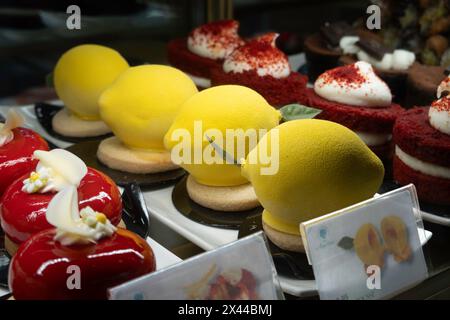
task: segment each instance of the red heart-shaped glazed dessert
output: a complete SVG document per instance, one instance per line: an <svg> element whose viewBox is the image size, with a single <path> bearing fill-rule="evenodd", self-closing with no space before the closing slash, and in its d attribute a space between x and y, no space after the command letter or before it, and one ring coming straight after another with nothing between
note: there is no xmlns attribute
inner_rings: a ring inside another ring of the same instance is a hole
<svg viewBox="0 0 450 320"><path fill-rule="evenodd" d="M55 240L56 229L47 229L32 236L29 240L22 244L10 263L9 283L15 299L107 299L107 289L154 271L156 267L154 254L147 242L135 234L127 230L118 228L112 236L100 239L97 243L65 246Z"/></svg>
<svg viewBox="0 0 450 320"><path fill-rule="evenodd" d="M27 193L22 190L24 180L30 175L30 171L34 170L35 166L30 168L28 173L15 181L8 187L3 196L0 205L0 211L1 225L7 237L14 243L18 245L25 241L32 235L38 232L53 227L47 222L45 214L48 205L56 193L52 192L42 193ZM86 174L82 179L77 189L79 202L79 210L88 206L96 211L104 213L114 226L121 221L122 203L120 193L116 184L106 175L92 168L88 168Z"/></svg>
<svg viewBox="0 0 450 320"><path fill-rule="evenodd" d="M26 173L28 173L35 168L38 161L32 158L35 150L43 150L47 151L49 149L46 141L38 134L30 129L22 128L16 128L12 130L14 136L12 140L0 147L0 195L2 195L8 186L14 181Z"/></svg>

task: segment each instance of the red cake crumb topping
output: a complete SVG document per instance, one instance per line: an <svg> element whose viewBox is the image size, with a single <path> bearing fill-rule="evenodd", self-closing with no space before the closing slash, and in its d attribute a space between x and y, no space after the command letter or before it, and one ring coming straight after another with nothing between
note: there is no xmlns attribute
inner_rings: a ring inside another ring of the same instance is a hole
<svg viewBox="0 0 450 320"><path fill-rule="evenodd" d="M189 38L196 42L200 41L203 42L203 39L196 41L196 37L200 35L206 36L208 40L208 48L216 48L218 45L225 48L230 47L235 47L239 45L243 44L243 40L239 36L237 32L239 25L238 21L232 20L222 20L213 22L200 26L189 33Z"/></svg>
<svg viewBox="0 0 450 320"><path fill-rule="evenodd" d="M446 111L450 112L450 97L448 96L446 96L442 98L433 102L431 105L431 107L439 111Z"/></svg>
<svg viewBox="0 0 450 320"><path fill-rule="evenodd" d="M234 20L223 20L219 21L215 21L207 24L202 25L190 33L191 36L194 32L198 32L202 34L209 35L214 35L218 37L220 37L222 34L224 30L228 30L237 29L238 27L238 22Z"/></svg>
<svg viewBox="0 0 450 320"><path fill-rule="evenodd" d="M341 86L345 86L346 87L351 86L357 88L361 86L366 80L364 76L360 74L359 70L354 63L350 65L348 65L332 69L324 73L320 77L324 80L322 85L329 84L335 81Z"/></svg>
<svg viewBox="0 0 450 320"><path fill-rule="evenodd" d="M275 62L282 61L288 62L287 56L280 50L275 46L275 41L278 36L278 33L268 33L258 37L251 40L244 45L235 50L230 57L233 61L242 61L248 63L251 67L253 69L264 67Z"/></svg>

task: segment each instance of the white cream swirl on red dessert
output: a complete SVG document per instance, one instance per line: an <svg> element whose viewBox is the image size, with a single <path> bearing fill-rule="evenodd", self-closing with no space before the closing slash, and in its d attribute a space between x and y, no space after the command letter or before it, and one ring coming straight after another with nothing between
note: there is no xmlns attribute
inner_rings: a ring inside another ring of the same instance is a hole
<svg viewBox="0 0 450 320"><path fill-rule="evenodd" d="M430 107L429 112L429 119L430 125L439 131L445 134L450 135L450 96L445 96L438 100L433 102Z"/></svg>
<svg viewBox="0 0 450 320"><path fill-rule="evenodd" d="M83 208L80 212L78 205L78 198L77 189L73 186L68 186L55 195L49 204L46 213L47 221L57 229L55 240L66 246L76 244L82 244L95 243L102 238L112 236L117 229L107 218L103 213L96 212L90 207Z"/></svg>
<svg viewBox="0 0 450 320"><path fill-rule="evenodd" d="M224 72L243 73L241 72L253 70L261 77L269 75L275 78L283 78L289 76L291 71L287 56L280 50L276 47L275 42L278 35L277 33L268 33L250 40L244 45L239 47L226 58L223 65Z"/></svg>
<svg viewBox="0 0 450 320"><path fill-rule="evenodd" d="M354 106L375 107L383 107L390 106L392 101L392 95L388 86L375 73L371 65L366 62L360 61L353 64L340 67L327 71L319 76L314 85L314 89L316 94L327 100Z"/></svg>
<svg viewBox="0 0 450 320"><path fill-rule="evenodd" d="M0 123L0 147L5 145L14 139L14 134L12 130L23 125L23 119L19 114L12 110L11 109L8 113L5 123Z"/></svg>
<svg viewBox="0 0 450 320"><path fill-rule="evenodd" d="M238 36L238 31L239 23L234 20L224 20L209 23L201 26L193 30L188 37L187 44L189 50L194 53L202 57L209 58L214 60L223 59L227 56L237 47L243 44L245 42Z"/></svg>
<svg viewBox="0 0 450 320"><path fill-rule="evenodd" d="M63 149L55 149L48 151L36 150L33 155L35 159L39 160L35 170L31 173L29 177L23 181L22 191L29 193L37 193L56 192L60 191L68 186L73 186L78 187L81 181L87 172L87 168L84 162L79 158L73 154Z"/></svg>
<svg viewBox="0 0 450 320"><path fill-rule="evenodd" d="M441 98L443 93L446 92L450 93L450 76L449 76L441 82L437 89L437 97L438 99Z"/></svg>

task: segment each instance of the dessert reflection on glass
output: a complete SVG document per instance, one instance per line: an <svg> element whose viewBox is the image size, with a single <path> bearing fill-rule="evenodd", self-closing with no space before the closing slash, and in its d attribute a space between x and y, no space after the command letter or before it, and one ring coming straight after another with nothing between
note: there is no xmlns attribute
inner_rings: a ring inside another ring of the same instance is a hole
<svg viewBox="0 0 450 320"><path fill-rule="evenodd" d="M0 123L0 197L11 183L18 178L33 169L37 162L33 157L34 151L39 150L48 151L48 144L39 134L29 129L21 127L23 124L23 118L14 111L10 111L7 116L5 123Z"/></svg>
<svg viewBox="0 0 450 320"><path fill-rule="evenodd" d="M395 155L394 162L394 179L402 185L412 183L416 186L419 199L429 203L444 205L450 205L450 96L447 95L450 90L450 78L446 78L438 87L437 92L438 100L434 101L430 107L419 107L409 110L397 120L394 129Z"/></svg>
<svg viewBox="0 0 450 320"><path fill-rule="evenodd" d="M189 174L187 181L187 191L191 199L203 206L214 210L227 212L248 210L257 207L259 203L252 187L241 174L239 166L233 161L243 159L260 138L262 133L276 126L281 118L280 112L269 105L263 97L252 89L236 85L224 85L210 88L197 93L185 102L180 112L164 138L166 148L171 151L173 156L179 158L178 162ZM217 151L211 141L230 156L224 159L224 154ZM184 145L188 145L187 150L179 148Z"/></svg>
<svg viewBox="0 0 450 320"><path fill-rule="evenodd" d="M318 77L313 88L306 91L305 104L323 110L318 118L337 122L353 130L384 162L392 159L392 130L395 120L405 111L401 106L392 102L392 95L388 86L375 73L371 65L361 61L353 64L340 67L327 71Z"/></svg>
<svg viewBox="0 0 450 320"><path fill-rule="evenodd" d="M188 74L199 88L207 88L211 86L211 80L210 71L216 67L220 67L227 56L237 47L245 43L238 34L239 23L234 20L223 20L209 23L198 27L191 32L187 38L177 39L171 41L168 45L168 59L171 65L178 68Z"/></svg>
<svg viewBox="0 0 450 320"><path fill-rule="evenodd" d="M114 137L105 139L100 143L97 153L98 159L107 166L116 170L138 174L157 173L173 170L179 168L170 160L170 153L164 149L163 138L177 114L182 104L197 92L196 86L188 76L179 70L172 67L160 65L145 65L136 67L132 67L119 76L119 78L100 95L99 101L101 118L105 121L114 133Z"/></svg>
<svg viewBox="0 0 450 320"><path fill-rule="evenodd" d="M229 55L225 59L222 66L211 71L211 77L212 85L231 84L236 84L246 86L253 89L259 93L273 106L283 106L290 103L294 103L299 101L307 82L307 77L291 70L287 56L280 50L276 47L275 42L278 36L276 33L268 33L250 40L243 45L237 48Z"/></svg>
<svg viewBox="0 0 450 320"><path fill-rule="evenodd" d="M5 247L12 256L16 252L19 245L28 239L34 234L40 231L51 228L46 218L47 206L57 193L68 186L73 186L77 189L80 209L90 207L97 211L104 213L114 226L121 221L122 204L119 189L111 179L102 173L86 166L83 161L66 150L60 149L54 149L50 151L35 151L33 157L37 164L28 170L28 172L17 179L6 189L0 204L0 210L1 226L5 233Z"/></svg>
<svg viewBox="0 0 450 320"><path fill-rule="evenodd" d="M51 201L45 214L49 224L55 226L35 234L20 246L10 265L9 282L14 298L18 300L58 300L81 299L107 299L107 289L154 271L156 267L156 263L154 253L146 241L130 231L115 227L104 213L97 211L89 206L79 210L77 191L74 186L67 186L56 194Z"/></svg>
<svg viewBox="0 0 450 320"><path fill-rule="evenodd" d="M100 118L98 103L98 99L103 90L108 86L124 71L129 67L127 61L116 51L108 47L97 45L86 44L74 47L63 54L58 61L53 72L53 79L56 92L58 96L64 103L64 108L55 115L52 120L53 130L61 135L71 137L92 137L104 135L111 131L105 123Z"/></svg>

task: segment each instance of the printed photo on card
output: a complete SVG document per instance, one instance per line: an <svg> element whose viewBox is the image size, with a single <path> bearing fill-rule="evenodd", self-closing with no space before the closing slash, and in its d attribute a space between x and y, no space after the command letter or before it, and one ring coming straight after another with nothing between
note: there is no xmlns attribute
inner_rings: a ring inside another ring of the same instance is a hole
<svg viewBox="0 0 450 320"><path fill-rule="evenodd" d="M424 232L418 212L418 207L414 186L408 186L383 195L379 197L317 219L309 221L301 225L301 232L306 239L308 255L314 271L317 285L321 299L375 299L388 298L405 290L427 278L428 274L427 267L420 240L420 233Z"/></svg>
<svg viewBox="0 0 450 320"><path fill-rule="evenodd" d="M196 256L173 266L110 289L110 299L119 300L212 300L271 300L284 298L280 288L275 268L271 257L268 251L266 240L263 234L260 232L214 250Z"/></svg>

